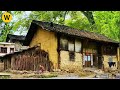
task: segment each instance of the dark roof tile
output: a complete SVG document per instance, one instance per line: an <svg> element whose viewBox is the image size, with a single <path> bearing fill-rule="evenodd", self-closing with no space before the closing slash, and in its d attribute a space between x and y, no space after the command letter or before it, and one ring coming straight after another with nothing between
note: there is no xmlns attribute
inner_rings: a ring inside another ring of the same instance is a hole
<svg viewBox="0 0 120 90"><path fill-rule="evenodd" d="M45 22L33 20L31 24L31 26L29 30L25 40L25 44L24 42L25 45L29 45L30 41L31 41L33 36L32 37L30 33L35 33L37 31L32 29L31 28L32 28L36 25L41 27L42 28L46 30L51 31L58 33L62 33L70 35L77 36L85 38L87 38L99 41L108 42L117 43L119 42L114 41L103 35L96 33L83 30L79 30L74 28L63 25L61 25L53 23L52 27L51 24L51 22ZM35 34L31 34L33 35Z"/></svg>
<svg viewBox="0 0 120 90"><path fill-rule="evenodd" d="M14 39L20 41L18 40L23 41L25 40L25 36L21 35L16 35L8 34L6 40L7 43L10 39Z"/></svg>

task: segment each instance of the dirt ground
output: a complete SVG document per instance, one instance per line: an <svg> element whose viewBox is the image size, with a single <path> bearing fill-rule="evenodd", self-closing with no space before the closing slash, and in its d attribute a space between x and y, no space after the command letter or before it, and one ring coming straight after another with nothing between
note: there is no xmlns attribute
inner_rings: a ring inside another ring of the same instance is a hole
<svg viewBox="0 0 120 90"><path fill-rule="evenodd" d="M90 75L96 75L92 72L84 71L74 72L74 73L63 71L50 72L44 71L46 72L42 73L38 71L20 71L12 70L8 70L6 71L0 72L0 78L3 79L24 79L29 78L27 79L36 78L43 78L41 79L46 78L53 78L51 79L56 78L64 78L62 79L67 78L77 78L84 77Z"/></svg>
<svg viewBox="0 0 120 90"><path fill-rule="evenodd" d="M84 69L85 70L77 71L73 73L66 71L62 71L50 72L44 71L46 72L42 73L38 71L20 71L12 70L8 70L1 72L0 73L0 79L115 79L116 75L119 79L120 78L120 74L119 74L120 72L118 70L110 71L112 70L104 71L96 69L86 68Z"/></svg>

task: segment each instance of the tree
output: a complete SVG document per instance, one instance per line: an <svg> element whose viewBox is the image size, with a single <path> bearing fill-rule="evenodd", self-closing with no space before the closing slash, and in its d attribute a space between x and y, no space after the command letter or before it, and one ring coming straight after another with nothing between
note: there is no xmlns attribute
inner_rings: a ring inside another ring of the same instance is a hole
<svg viewBox="0 0 120 90"><path fill-rule="evenodd" d="M8 33L13 33L17 31L21 33L19 34L23 34L23 32L27 32L30 26L31 21L33 20L37 20L50 22L54 22L54 23L66 25L77 29L83 30L87 30L93 32L99 33L104 35L108 37L117 41L119 41L120 37L120 33L119 35L120 29L119 30L120 26L119 24L120 18L120 12L118 11L85 11L30 11L29 13L25 11L10 11L12 14L15 20L12 21L12 22L5 24L0 19L0 26L1 24L4 28L1 29L2 36L0 37L0 41L5 41L6 37ZM3 13L1 12L0 12L1 15Z"/></svg>
<svg viewBox="0 0 120 90"><path fill-rule="evenodd" d="M0 21L0 27L1 25L0 31L1 37L0 35L0 40L1 42L5 42L6 40L7 34L12 33L11 30L13 26L13 22L7 23L6 23L1 20ZM0 13L1 17L3 13L2 14L2 10ZM11 10L10 12L9 10L8 12L12 14Z"/></svg>
<svg viewBox="0 0 120 90"><path fill-rule="evenodd" d="M95 24L95 23L92 11L81 11L87 18L88 20L92 25Z"/></svg>

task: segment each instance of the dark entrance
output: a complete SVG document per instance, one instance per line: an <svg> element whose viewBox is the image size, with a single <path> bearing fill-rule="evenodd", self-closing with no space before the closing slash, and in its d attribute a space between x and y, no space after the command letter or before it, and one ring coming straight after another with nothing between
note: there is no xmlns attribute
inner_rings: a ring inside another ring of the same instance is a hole
<svg viewBox="0 0 120 90"><path fill-rule="evenodd" d="M100 43L97 48L98 56L97 54L98 62L98 68L101 69L102 69L103 65L103 61L102 52L102 45Z"/></svg>
<svg viewBox="0 0 120 90"><path fill-rule="evenodd" d="M94 67L98 67L98 62L97 55L95 54L93 54L93 65Z"/></svg>

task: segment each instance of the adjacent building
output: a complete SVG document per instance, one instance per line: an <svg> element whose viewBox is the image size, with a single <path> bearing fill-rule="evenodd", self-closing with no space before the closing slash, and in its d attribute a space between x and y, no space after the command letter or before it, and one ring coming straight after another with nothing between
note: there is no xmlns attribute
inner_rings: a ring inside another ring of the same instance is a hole
<svg viewBox="0 0 120 90"><path fill-rule="evenodd" d="M3 56L7 54L12 53L15 51L15 44L13 43L1 42L0 43L0 56Z"/></svg>
<svg viewBox="0 0 120 90"><path fill-rule="evenodd" d="M23 43L25 38L25 36L20 35L16 35L8 34L6 40L6 42L15 43L15 51L18 51L25 48L26 49L28 47L23 47Z"/></svg>

